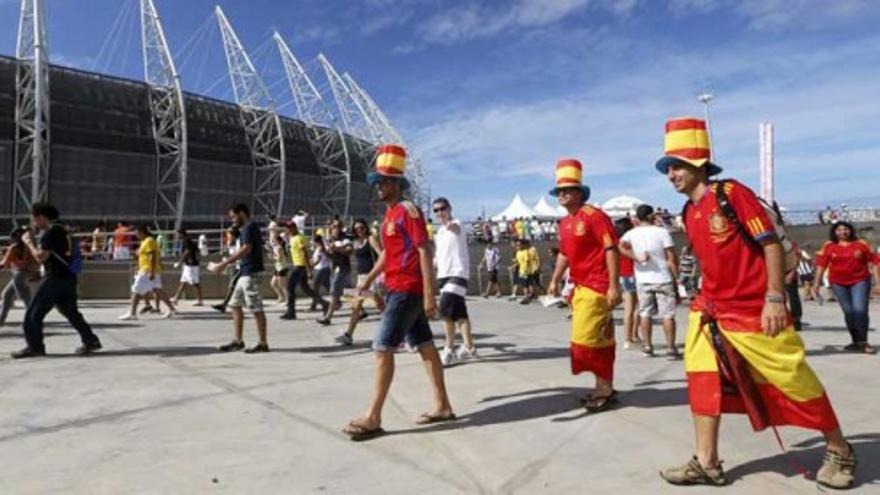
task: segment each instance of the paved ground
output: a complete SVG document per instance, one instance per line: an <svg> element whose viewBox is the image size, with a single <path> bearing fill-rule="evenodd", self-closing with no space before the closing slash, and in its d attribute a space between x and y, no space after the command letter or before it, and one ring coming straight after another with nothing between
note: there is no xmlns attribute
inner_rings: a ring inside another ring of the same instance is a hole
<svg viewBox="0 0 880 495"><path fill-rule="evenodd" d="M69 356L78 341L67 326L56 322L47 327L50 357L22 362L0 359L0 493L424 493L738 493L808 493L815 486L797 475L789 460L814 470L821 460L822 444L813 432L787 428L780 432L793 453L783 457L771 433L752 434L744 417L729 417L722 429L725 465L734 484L723 490L679 489L667 486L656 476L659 468L686 460L693 450L682 363L643 358L638 352L618 350L618 388L625 392L619 410L587 417L576 400L592 379L569 375L567 352L568 325L559 310L520 306L499 300L470 302L483 359L447 370L451 398L461 421L442 427L415 427L412 420L429 405L426 379L417 355L399 355L398 371L384 420L390 435L364 444L351 443L339 429L366 405L371 383L372 361L366 340L377 322L375 316L363 325L355 348L337 348L331 341L341 327L320 328L310 321L279 322L276 309L270 316L270 342L274 351L265 355L216 354L213 346L229 339L231 322L218 314L186 307L182 319L171 321L148 319L123 324L115 319L121 311L120 303L88 302L84 311L104 342L105 351L91 359ZM804 332L811 362L823 380L861 459L858 493L880 493L879 357L840 353L839 345L848 339L837 306L807 306L808 330ZM17 327L0 329L0 353L4 356L22 345Z"/></svg>

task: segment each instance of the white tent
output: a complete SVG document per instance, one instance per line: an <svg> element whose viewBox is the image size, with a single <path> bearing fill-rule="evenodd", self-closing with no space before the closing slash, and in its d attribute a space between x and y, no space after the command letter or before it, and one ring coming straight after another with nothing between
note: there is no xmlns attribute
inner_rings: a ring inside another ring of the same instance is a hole
<svg viewBox="0 0 880 495"><path fill-rule="evenodd" d="M617 196L606 201L601 207L603 211L611 217L616 219L626 216L635 210L636 207L645 203L637 198L630 196Z"/></svg>
<svg viewBox="0 0 880 495"><path fill-rule="evenodd" d="M560 216L558 210L549 204L546 199L542 196L532 209L538 217L543 218L557 218Z"/></svg>
<svg viewBox="0 0 880 495"><path fill-rule="evenodd" d="M524 202L519 194L517 194L506 209L491 218L494 221L499 221L503 219L510 220L517 218L524 218L536 216L536 212L534 211Z"/></svg>

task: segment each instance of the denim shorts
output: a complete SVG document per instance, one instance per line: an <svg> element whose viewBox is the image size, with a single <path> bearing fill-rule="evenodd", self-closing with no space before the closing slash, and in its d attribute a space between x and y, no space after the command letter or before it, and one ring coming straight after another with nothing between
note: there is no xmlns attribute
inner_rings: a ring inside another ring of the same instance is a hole
<svg viewBox="0 0 880 495"><path fill-rule="evenodd" d="M339 268L335 268L333 271L330 286L330 295L337 298L341 298L346 288L351 288L351 271Z"/></svg>
<svg viewBox="0 0 880 495"><path fill-rule="evenodd" d="M620 281L621 288L624 293L636 293L637 290L635 278L634 276L626 277L621 276Z"/></svg>
<svg viewBox="0 0 880 495"><path fill-rule="evenodd" d="M433 336L423 306L423 296L419 294L414 294L395 292L389 292L386 298L386 307L383 313L381 322L374 336L373 349L380 352L394 350L402 343L405 338L410 347L416 348L428 344L433 345Z"/></svg>

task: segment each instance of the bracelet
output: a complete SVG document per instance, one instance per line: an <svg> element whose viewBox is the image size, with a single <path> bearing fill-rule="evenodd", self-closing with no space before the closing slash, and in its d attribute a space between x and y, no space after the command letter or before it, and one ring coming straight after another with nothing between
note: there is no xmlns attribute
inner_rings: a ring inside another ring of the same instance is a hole
<svg viewBox="0 0 880 495"><path fill-rule="evenodd" d="M765 300L766 302L771 303L780 304L784 304L785 300L785 297L781 295L766 295Z"/></svg>

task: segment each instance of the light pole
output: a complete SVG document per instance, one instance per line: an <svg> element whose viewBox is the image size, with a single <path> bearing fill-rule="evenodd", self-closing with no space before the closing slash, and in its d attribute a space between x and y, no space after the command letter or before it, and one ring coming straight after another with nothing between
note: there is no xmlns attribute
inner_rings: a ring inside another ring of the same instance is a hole
<svg viewBox="0 0 880 495"><path fill-rule="evenodd" d="M697 96L698 101L704 105L704 112L708 136L713 155L713 162L717 162L717 148L715 145L711 128L710 114L709 107L710 103L715 96L707 91L705 91Z"/></svg>

